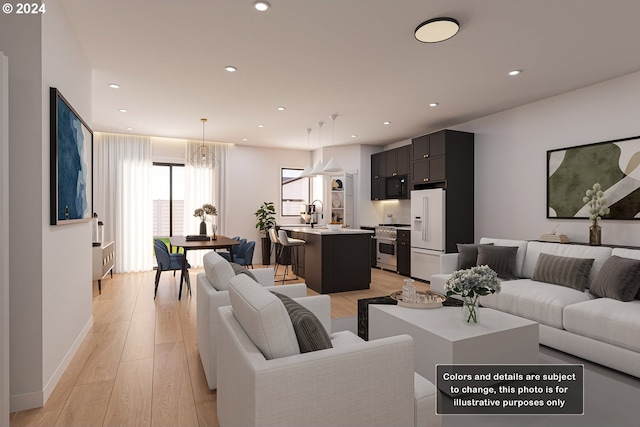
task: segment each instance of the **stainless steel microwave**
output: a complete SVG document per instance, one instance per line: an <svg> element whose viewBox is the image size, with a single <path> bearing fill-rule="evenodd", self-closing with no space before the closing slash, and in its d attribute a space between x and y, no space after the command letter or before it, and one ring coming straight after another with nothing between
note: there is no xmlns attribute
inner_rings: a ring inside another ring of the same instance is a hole
<svg viewBox="0 0 640 427"><path fill-rule="evenodd" d="M409 198L409 186L408 179L407 175L399 175L391 177L386 177L385 188L385 199L404 199Z"/></svg>

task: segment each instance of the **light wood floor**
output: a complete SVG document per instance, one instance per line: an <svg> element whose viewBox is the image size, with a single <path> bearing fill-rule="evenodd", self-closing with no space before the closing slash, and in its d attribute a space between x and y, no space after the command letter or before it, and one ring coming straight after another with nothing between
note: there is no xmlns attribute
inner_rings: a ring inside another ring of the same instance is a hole
<svg viewBox="0 0 640 427"><path fill-rule="evenodd" d="M117 274L102 281L102 295L98 295L96 281L93 292L93 327L83 343L44 407L12 413L10 423L12 427L29 426L217 426L216 393L208 389L196 344L196 273L202 270L191 270L192 294L177 301L179 277L167 272L162 273L157 300L153 300L154 272L127 274ZM372 287L368 290L331 294L333 318L357 315L357 299L386 295L402 288L404 276L372 268ZM428 289L428 284L416 282L417 289ZM317 294L309 289L309 295Z"/></svg>

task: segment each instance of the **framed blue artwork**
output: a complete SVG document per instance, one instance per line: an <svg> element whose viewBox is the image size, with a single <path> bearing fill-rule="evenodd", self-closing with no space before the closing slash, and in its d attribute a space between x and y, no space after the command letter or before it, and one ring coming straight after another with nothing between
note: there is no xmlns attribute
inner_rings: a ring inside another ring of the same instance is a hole
<svg viewBox="0 0 640 427"><path fill-rule="evenodd" d="M587 190L592 189L595 183L599 183L606 199L606 206L610 208L610 213L601 218L606 219L640 219L640 136L547 151L547 218L589 218L589 207L583 200Z"/></svg>
<svg viewBox="0 0 640 427"><path fill-rule="evenodd" d="M93 132L57 89L52 87L50 93L50 225L57 225L88 221L92 219L92 190Z"/></svg>

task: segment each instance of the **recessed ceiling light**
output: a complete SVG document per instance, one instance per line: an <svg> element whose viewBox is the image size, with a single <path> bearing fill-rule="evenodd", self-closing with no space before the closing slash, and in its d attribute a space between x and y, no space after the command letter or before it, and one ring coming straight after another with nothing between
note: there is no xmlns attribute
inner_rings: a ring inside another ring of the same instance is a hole
<svg viewBox="0 0 640 427"><path fill-rule="evenodd" d="M120 88L120 85L113 83L111 84L109 84L110 89L111 88L116 89Z"/></svg>
<svg viewBox="0 0 640 427"><path fill-rule="evenodd" d="M357 136L358 135L355 134L351 135L351 138L357 138Z"/></svg>
<svg viewBox="0 0 640 427"><path fill-rule="evenodd" d="M256 125L260 128L264 128L266 126L262 124L260 124Z"/></svg>
<svg viewBox="0 0 640 427"><path fill-rule="evenodd" d="M124 113L128 112L128 110L126 109L120 109L117 111Z"/></svg>
<svg viewBox="0 0 640 427"><path fill-rule="evenodd" d="M248 139L246 138L242 138L242 141L248 141Z"/></svg>
<svg viewBox="0 0 640 427"><path fill-rule="evenodd" d="M132 127L127 127L126 130L131 131L135 129Z"/></svg>
<svg viewBox="0 0 640 427"><path fill-rule="evenodd" d="M522 73L522 70L513 70L508 73L510 77L511 76L516 76Z"/></svg>
<svg viewBox="0 0 640 427"><path fill-rule="evenodd" d="M383 124L385 125L389 125L392 123L389 121L384 121Z"/></svg>
<svg viewBox="0 0 640 427"><path fill-rule="evenodd" d="M225 70L228 72L232 73L237 71L237 68L234 66L227 66L226 65Z"/></svg>
<svg viewBox="0 0 640 427"><path fill-rule="evenodd" d="M285 107L279 106L281 107L277 107L278 112L279 111L283 111L286 110L286 107Z"/></svg>
<svg viewBox="0 0 640 427"><path fill-rule="evenodd" d="M445 17L441 17L428 20L420 24L415 30L414 34L416 39L421 42L428 43L435 43L447 40L456 35L459 30L460 26L458 21L452 18Z"/></svg>
<svg viewBox="0 0 640 427"><path fill-rule="evenodd" d="M431 107L436 107L440 104L433 102L428 105Z"/></svg>
<svg viewBox="0 0 640 427"><path fill-rule="evenodd" d="M270 8L270 4L268 2L264 1L256 1L253 5L256 10L263 12L269 9Z"/></svg>

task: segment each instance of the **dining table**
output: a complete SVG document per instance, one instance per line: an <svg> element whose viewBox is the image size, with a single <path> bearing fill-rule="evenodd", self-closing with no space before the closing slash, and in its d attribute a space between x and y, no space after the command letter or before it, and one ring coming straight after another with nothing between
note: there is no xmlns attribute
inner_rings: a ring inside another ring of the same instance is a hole
<svg viewBox="0 0 640 427"><path fill-rule="evenodd" d="M181 298L183 283L184 279L188 273L187 268L187 254L189 250L214 250L227 249L229 252L230 262L234 261L232 249L233 246L240 244L240 241L224 236L218 235L214 238L210 237L208 240L191 240L187 239L187 236L172 236L169 238L171 246L175 246L183 249L184 256L182 259L182 273L180 281L179 296L179 301Z"/></svg>

